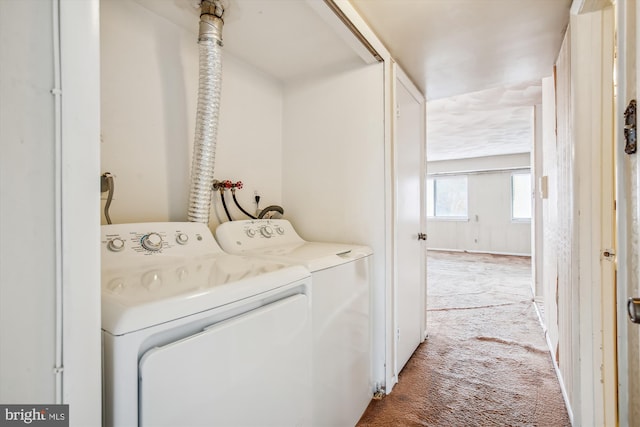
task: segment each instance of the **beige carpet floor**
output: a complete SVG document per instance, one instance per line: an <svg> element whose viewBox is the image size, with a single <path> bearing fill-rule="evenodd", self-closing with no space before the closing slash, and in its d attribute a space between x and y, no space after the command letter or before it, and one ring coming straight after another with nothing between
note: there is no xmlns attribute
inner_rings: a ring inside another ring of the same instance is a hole
<svg viewBox="0 0 640 427"><path fill-rule="evenodd" d="M571 426L544 337L532 302L530 258L430 251L428 259L428 302L427 325L428 339L420 345L399 376L399 382L390 394L380 400L372 401L357 426L527 426L554 427Z"/></svg>

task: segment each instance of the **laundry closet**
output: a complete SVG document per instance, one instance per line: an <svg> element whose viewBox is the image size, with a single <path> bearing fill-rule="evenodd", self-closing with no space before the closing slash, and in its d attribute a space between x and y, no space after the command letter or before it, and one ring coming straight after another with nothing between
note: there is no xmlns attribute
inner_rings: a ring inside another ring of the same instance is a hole
<svg viewBox="0 0 640 427"><path fill-rule="evenodd" d="M235 195L242 206L251 213L268 205L282 205L286 216L306 239L318 241L355 242L373 247L376 270L374 288L384 289L385 237L385 148L384 63L375 58L323 1L244 1L231 1L224 14L221 104L214 173L216 179L244 183ZM101 42L101 169L114 175L115 189L109 213L114 222L184 221L186 216L198 83L198 1L103 0L100 6ZM226 219L219 194L213 194L210 226L213 230ZM231 202L228 208L233 219L247 219ZM260 204L256 207L255 196L260 196Z"/></svg>
<svg viewBox="0 0 640 427"><path fill-rule="evenodd" d="M424 164L424 99L393 62L390 54L346 0L270 0L266 1L230 0L225 14L221 105L215 164L215 179L244 183L236 193L239 203L251 213L270 205L280 205L301 236L311 241L357 243L372 248L371 320L372 330L372 388L389 392L397 380L396 345L409 335L416 346L424 336L424 320L408 335L396 323L396 311L408 311L399 305L397 261L403 245L417 255L425 252L416 236L423 230L419 210L421 172L407 186L397 180L395 154L401 144L393 125L400 110L395 100L397 85L409 87L420 131L405 147L413 147L413 158ZM61 105L54 124L42 119L53 116L53 107L38 100L44 111L29 108L30 119L46 126L47 134L63 135L55 144L57 153L42 153L42 176L24 176L21 163L7 164L7 172L24 179L15 180L16 191L30 191L45 181L55 185L58 195L40 209L56 217L57 236L51 226L47 233L56 244L43 251L42 258L57 262L63 287L46 294L37 286L19 288L50 308L59 328L59 341L49 343L45 352L28 335L51 335L50 326L34 332L17 328L11 336L23 336L24 346L10 353L16 361L24 360L23 354L42 354L40 382L47 383L46 400L67 402L76 408L77 420L95 420L100 398L96 382L99 375L99 243L98 215L103 225L107 193L99 194L98 175L108 172L114 177L114 191L109 212L113 223L184 221L186 217L198 83L198 0L88 0L84 2L63 1L45 9L11 2L2 5L7 14L25 11L57 25L45 28L60 39L42 37L44 55L33 55L27 37L16 37L6 64L22 61L52 81L43 83L42 98L56 96ZM36 232L33 238L9 233L6 240L20 243L7 264L25 265L34 246L45 248ZM218 194L213 195L210 229L227 220ZM411 216L398 202L396 191L410 187L414 193ZM412 220L411 235L401 236L394 227L400 217ZM51 360L53 352L64 356L64 370L58 368L52 380L49 367L62 365ZM418 264L414 270L418 288L424 288L424 272ZM424 311L424 293L417 292L419 305L408 310ZM27 19L19 26L27 34L36 32ZM34 392L22 387L19 394L24 402ZM15 385L28 377L15 368ZM244 215L232 205L229 212L235 220ZM36 77L26 76L22 87L32 87ZM5 98L18 107L19 93ZM12 146L3 158L15 158ZM25 211L24 227L33 222Z"/></svg>
<svg viewBox="0 0 640 427"><path fill-rule="evenodd" d="M403 141L403 148L417 163L415 174L425 176L420 161L424 155L424 100L392 60L382 44L368 29L348 2L271 0L267 1L235 0L228 2L224 17L221 102L214 174L216 180L242 181L244 187L235 193L241 206L252 214L269 205L282 205L285 215L306 240L365 244L373 249L372 301L373 381L378 389L397 380L397 374L417 344L424 338L424 267L413 266L414 289L404 296L389 288L394 279L393 253L404 244L419 265L422 248L412 235L404 241L390 232L395 217L412 217L411 234L420 232L420 176L410 177L414 210L408 215L394 200L408 185L396 182L394 158L402 138L391 126L403 107L391 102L397 90L412 94L413 139ZM101 43L101 171L115 175L115 191L110 213L114 222L185 221L186 214L198 85L198 2L187 0L103 0L100 5ZM414 311L407 355L396 368L395 338L408 339L393 322L397 301L413 302L415 307L404 311ZM213 230L227 219L219 194L214 193L209 226ZM247 218L229 202L229 211L234 220ZM344 25L348 17L360 27Z"/></svg>

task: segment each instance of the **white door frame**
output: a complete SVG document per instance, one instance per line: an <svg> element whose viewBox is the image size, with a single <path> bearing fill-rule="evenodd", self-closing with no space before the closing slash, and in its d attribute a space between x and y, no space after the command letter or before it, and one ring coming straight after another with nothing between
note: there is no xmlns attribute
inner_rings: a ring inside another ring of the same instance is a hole
<svg viewBox="0 0 640 427"><path fill-rule="evenodd" d="M573 396L573 410L576 423L583 425L615 425L617 403L615 399L616 376L615 343L614 335L616 310L615 299L615 273L613 259L603 256L605 249L614 249L613 153L613 41L614 31L613 8L609 6L586 13L579 11L571 16L571 82L574 147L578 181L577 191L578 233L573 242L578 242L579 278L575 283L578 287L579 301L574 301L573 309L577 311L579 338L573 350L579 356L579 366L574 366Z"/></svg>
<svg viewBox="0 0 640 427"><path fill-rule="evenodd" d="M379 323L374 320L373 340L374 363L372 374L375 388L379 391L390 393L397 380L397 376L394 372L395 360L393 309L394 305L395 273L395 245L394 241L395 231L395 220L393 206L395 192L393 187L395 170L393 151L393 117L394 81L393 60L390 53L364 20L355 9L349 0L331 0L349 22L350 31L355 30L377 53L384 63L384 93L385 101L383 106L385 123L384 132L385 182L384 187L385 209L385 253L383 254L385 267L384 290L376 290L375 298L379 297L383 299L384 313L373 313L373 316L384 317ZM377 328L377 324L383 324L381 328ZM383 361L378 360L383 357Z"/></svg>
<svg viewBox="0 0 640 427"><path fill-rule="evenodd" d="M60 209L62 286L61 290L63 367L62 386L62 403L69 404L72 412L70 425L100 425L102 417L101 381L100 254L100 193L99 185L100 163L100 60L99 27L99 1L54 0L59 3L61 82L61 152L59 168L61 191Z"/></svg>
<svg viewBox="0 0 640 427"><path fill-rule="evenodd" d="M421 110L420 135L420 187L420 221L415 232L426 233L426 108L426 100L405 72L394 61L393 66L393 88L394 128L393 132L394 138L393 150L394 178L394 190L395 196L393 201L394 211L394 229L397 230L398 220L398 202L397 197L398 177L397 158L398 142L396 122L397 115L397 85L401 84L419 105ZM421 343L426 337L426 244L422 240L420 246L420 257L421 261L420 270L421 289L420 336ZM398 247L401 243L397 232L394 232L394 268L393 305L393 331L398 331L399 327L398 313L399 309L397 305L399 288L398 271ZM398 365L398 358L397 337L394 333L393 348L393 374L396 380L402 367Z"/></svg>

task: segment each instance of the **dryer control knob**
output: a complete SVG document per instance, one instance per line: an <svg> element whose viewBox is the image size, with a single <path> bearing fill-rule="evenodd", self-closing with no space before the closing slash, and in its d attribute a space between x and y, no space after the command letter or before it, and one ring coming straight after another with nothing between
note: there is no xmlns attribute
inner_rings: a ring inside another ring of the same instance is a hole
<svg viewBox="0 0 640 427"><path fill-rule="evenodd" d="M273 229L269 226L263 226L260 231L261 231L261 233L264 237L268 238L272 237L273 233Z"/></svg>
<svg viewBox="0 0 640 427"><path fill-rule="evenodd" d="M285 232L284 228L280 226L276 226L275 228L276 232L280 235L283 235Z"/></svg>
<svg viewBox="0 0 640 427"><path fill-rule="evenodd" d="M257 232L253 229L248 229L247 228L246 233L249 238L251 238L255 237L256 233Z"/></svg>
<svg viewBox="0 0 640 427"><path fill-rule="evenodd" d="M123 250L125 247L125 242L120 238L116 238L118 237L112 239L107 242L107 248L111 251L115 252L119 252Z"/></svg>
<svg viewBox="0 0 640 427"><path fill-rule="evenodd" d="M176 236L176 242L179 244L184 245L188 243L189 238L187 234L185 233L178 233Z"/></svg>
<svg viewBox="0 0 640 427"><path fill-rule="evenodd" d="M141 242L142 247L147 250L155 252L161 250L163 242L162 238L159 233L152 232L142 237Z"/></svg>

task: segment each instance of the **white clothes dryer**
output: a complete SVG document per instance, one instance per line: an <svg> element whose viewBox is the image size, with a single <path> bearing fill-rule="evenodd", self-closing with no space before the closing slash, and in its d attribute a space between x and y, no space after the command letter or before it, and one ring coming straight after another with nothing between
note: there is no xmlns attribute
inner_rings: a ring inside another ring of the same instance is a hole
<svg viewBox="0 0 640 427"><path fill-rule="evenodd" d="M223 222L216 230L215 235L222 249L229 253L255 256L306 266L312 272L313 374L313 426L352 426L356 424L369 403L374 390L371 369L371 336L370 301L371 249L365 246L335 243L307 242L298 235L289 221L280 219Z"/></svg>
<svg viewBox="0 0 640 427"><path fill-rule="evenodd" d="M147 223L102 226L102 314L104 426L278 426L311 425L311 355L310 274L302 267L292 267L280 262L226 254L220 249L206 225L197 223Z"/></svg>

